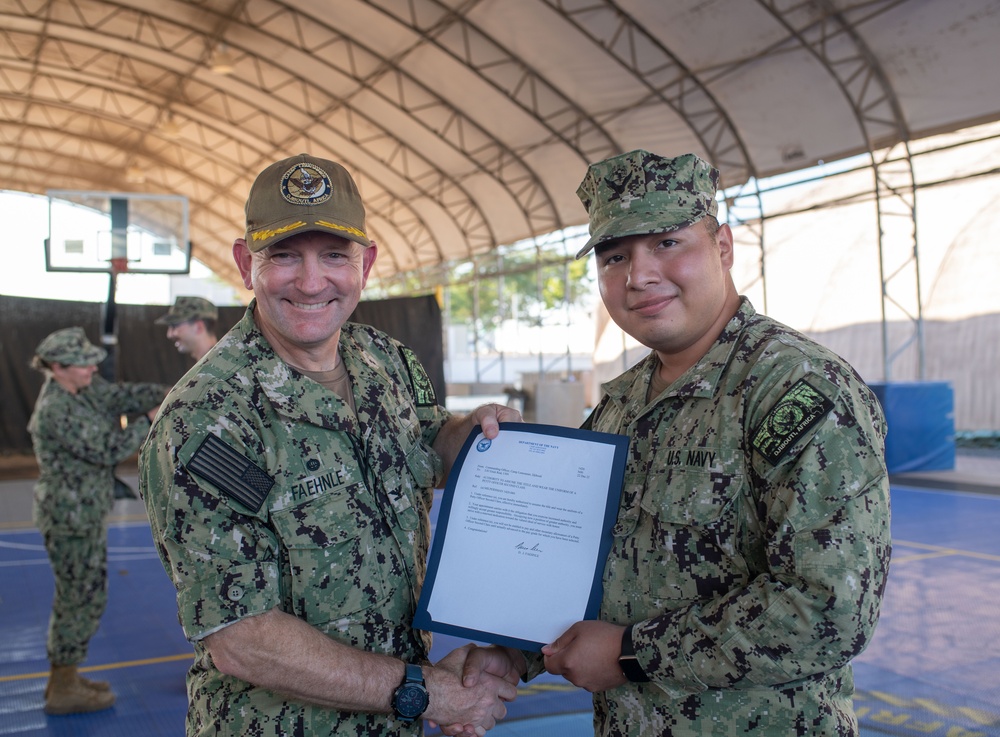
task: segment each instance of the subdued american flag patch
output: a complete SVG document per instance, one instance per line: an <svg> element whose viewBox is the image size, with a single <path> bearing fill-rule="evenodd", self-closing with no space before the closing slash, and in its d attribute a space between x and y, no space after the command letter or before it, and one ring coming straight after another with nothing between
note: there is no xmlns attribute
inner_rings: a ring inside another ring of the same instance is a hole
<svg viewBox="0 0 1000 737"><path fill-rule="evenodd" d="M275 482L272 478L252 461L236 451L214 435L208 435L186 465L189 470L213 484L229 496L255 512L259 510Z"/></svg>

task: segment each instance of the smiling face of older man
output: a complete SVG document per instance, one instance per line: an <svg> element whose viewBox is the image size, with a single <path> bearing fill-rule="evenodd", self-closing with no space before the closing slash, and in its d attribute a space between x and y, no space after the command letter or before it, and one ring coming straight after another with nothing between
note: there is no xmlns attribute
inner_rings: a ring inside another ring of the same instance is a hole
<svg viewBox="0 0 1000 737"><path fill-rule="evenodd" d="M280 356L298 368L323 371L335 367L337 359L337 345L341 328L356 308L377 254L377 245L365 247L351 240L321 231L310 231L293 235L260 251L251 252L244 239L238 239L234 245L233 253L246 287L254 292L256 299L255 321Z"/></svg>

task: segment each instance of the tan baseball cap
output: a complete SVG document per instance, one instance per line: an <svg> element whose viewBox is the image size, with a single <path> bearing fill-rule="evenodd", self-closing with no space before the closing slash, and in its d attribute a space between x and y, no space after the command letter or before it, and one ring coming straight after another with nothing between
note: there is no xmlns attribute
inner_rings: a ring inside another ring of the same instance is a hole
<svg viewBox="0 0 1000 737"><path fill-rule="evenodd" d="M352 177L342 165L306 154L300 154L270 165L259 174L251 188L246 204L246 242L251 252L257 252L295 234L312 231L322 231L346 238L366 247L370 246L365 223L365 210L357 187Z"/></svg>
<svg viewBox="0 0 1000 737"><path fill-rule="evenodd" d="M708 215L716 216L718 211L716 196L720 176L718 170L694 154L685 154L671 159L642 150L635 150L592 164L576 193L589 214L591 237L575 258L581 258L599 244L627 236L668 232L692 225Z"/></svg>

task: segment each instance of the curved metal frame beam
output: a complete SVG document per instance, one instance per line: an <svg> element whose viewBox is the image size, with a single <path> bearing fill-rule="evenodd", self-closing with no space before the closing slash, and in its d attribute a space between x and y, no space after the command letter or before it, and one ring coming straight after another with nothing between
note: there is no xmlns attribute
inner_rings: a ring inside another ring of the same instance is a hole
<svg viewBox="0 0 1000 737"><path fill-rule="evenodd" d="M541 0L624 67L649 90L650 100L668 105L689 125L714 163L727 170L741 172L734 177L743 182L733 201L739 200L744 206L749 196L756 204L752 217L742 222L739 209L727 207L728 218L745 223L748 232L756 236L765 309L766 293L764 270L763 211L754 167L733 122L701 81L631 17L610 1L602 8L588 7L572 9L559 0ZM447 8L436 0L410 4L408 16L395 11L395 17L415 28L421 25L429 42L433 43L479 74L482 79L510 97L549 131L552 137L577 151L585 164L620 152L620 147L597 119L583 111L537 71L524 65L522 61L463 16ZM639 56L632 51L640 41L659 50L662 61L651 69L641 69L633 62ZM461 8L464 13L479 0L470 0ZM605 23L608 13L613 14L614 24ZM457 26L457 33L445 33L449 26ZM420 24L418 9L428 20ZM609 26L613 29L609 40L605 31ZM434 7L438 13L426 14L427 9ZM372 4L383 7L377 0L369 0Z"/></svg>
<svg viewBox="0 0 1000 737"><path fill-rule="evenodd" d="M464 16L479 0L467 0L459 10L454 10L439 0L421 0L405 4L375 0L363 0L408 26L442 51L473 71L488 84L506 96L550 133L550 139L522 148L517 154L523 155L552 141L558 141L577 153L585 165L618 153L618 146L610 134L591 116L550 82L537 70L527 66L522 60ZM538 233L551 232L563 226L560 222L554 227Z"/></svg>
<svg viewBox="0 0 1000 737"><path fill-rule="evenodd" d="M552 199L524 161L522 155L505 146L462 112L404 71L401 64L417 47L408 48L392 60L379 56L377 51L344 36L320 17L310 16L310 23L319 24L348 49L343 58L350 60L358 56L356 49L381 60L379 67L365 77L355 68L337 67L338 71L348 76L362 89L410 115L411 119L472 162L473 170L489 175L508 191L513 201L518 203L531 232L545 232L560 226ZM468 257L499 245L486 219L461 183L462 177L453 178L436 169L434 176L405 170L407 164L421 159L424 165L431 165L399 138L382 129L395 143L392 160L383 158L382 162L412 183L429 182L422 185L423 195L443 204L470 245ZM321 117L334 113L337 109L350 109L350 98L338 100L331 110L316 113ZM438 33L457 19L455 13L450 11L445 19L437 24ZM356 136L351 141L361 148L369 147L374 139ZM311 53L306 40L301 37L293 40L304 54ZM354 110L352 114L364 118L365 125L378 126L378 122ZM428 40L418 29L411 28L421 39L421 44ZM286 12L301 13L300 8L286 8ZM436 262L442 262L443 255L439 247ZM427 260L417 259L418 264L427 264ZM454 191L460 191L462 196L457 198Z"/></svg>
<svg viewBox="0 0 1000 737"><path fill-rule="evenodd" d="M165 100L160 107L177 111L181 109L179 99L188 100L190 112L198 109L197 101L202 96L223 94L226 100L248 106L259 114L275 121L269 128L276 131L288 127L270 113L267 106L270 100L263 94L264 90L258 86L229 84L225 90L202 80L197 72L202 71L201 78L206 76L197 59L179 69L176 62L172 66L156 56L160 55L175 60L179 57L177 50L164 47L153 50L130 39L120 39L119 44L128 44L132 57L163 69L166 75L174 75L176 94L174 100ZM399 231L410 235L410 244L434 243L429 229L416 212L411 212L408 206L397 206L393 203L393 217L387 218ZM95 55L114 55L114 51L108 51L100 42L102 36L106 36L96 24L93 29L80 26L65 26L67 35L75 38L63 40L63 43L85 44L95 50ZM216 128L216 135L222 135L224 129L238 131L240 120L234 108L227 112L223 125L213 125L200 120L198 135L202 136L209 127ZM77 83L119 96L124 95L134 95L134 89L127 93L121 90L119 85L106 85L104 79L91 76ZM260 146L247 160L258 162L271 159L266 149L280 149L283 141L279 139L267 140L268 146ZM138 150L134 157L145 157L155 161L156 157L148 148ZM188 27L185 32L198 41L194 44L200 49L202 34ZM115 105L118 109L118 119L129 119L131 115L124 105ZM173 20L158 18L161 22L170 24L174 28L180 27ZM297 131L290 129L286 138L298 137ZM81 31L92 37L89 43L87 39L80 40ZM75 69L76 74L86 77L86 69ZM339 131L328 128L325 133L338 136ZM330 94L316 87L316 92L328 98ZM422 194L433 199L435 193L424 190ZM260 93L261 100L255 103L252 98L255 93ZM142 13L143 20L147 23L152 16ZM47 25L47 31L52 39L52 23ZM311 115L309 110L299 110L300 115ZM210 184L217 188L221 183L217 181ZM147 133L154 131L150 123ZM288 70L283 70L286 75L292 75ZM160 115L153 115L154 120L158 120ZM471 199L466 195L466 201L471 203ZM458 226L464 233L469 231ZM491 243L493 239L487 238L486 242ZM114 105L116 101L105 101ZM198 120L192 115L191 121ZM399 213L407 213L405 218ZM405 172L401 177L407 179ZM419 186L414 188L421 191Z"/></svg>
<svg viewBox="0 0 1000 737"><path fill-rule="evenodd" d="M859 24L900 4L904 0L874 0L856 3L847 11L854 17L852 22L828 0L792 7L777 0L757 0L806 49L828 70L850 104L865 141L874 176L874 192L877 208L879 254L882 294L883 371L886 382L893 379L893 365L910 347L916 350L916 371L919 381L925 377L922 307L919 274L915 178L909 146L909 132L893 89L871 51L854 28ZM912 332L895 348L891 347L889 307L894 307L913 323ZM905 301L902 295L892 296L889 289L907 278L911 280L904 288L912 288L915 296ZM833 40L847 39L854 52L845 55ZM898 143L902 145L905 154L900 158L893 158L891 152ZM818 19L811 5L822 11ZM901 241L891 256L887 251ZM880 159L879 152L883 148L886 154Z"/></svg>
<svg viewBox="0 0 1000 737"><path fill-rule="evenodd" d="M612 0L606 0L604 8L591 5L569 7L565 0L542 0L601 48L649 91L648 101L664 104L674 111L691 129L713 164L727 172L735 171L734 190L727 195L727 221L744 227L753 239L749 244L757 247L759 263L758 280L761 284L764 310L768 308L765 269L764 212L757 180L757 170L733 120L708 88L708 84L670 52L661 42ZM654 49L659 58L642 66L637 63L638 58L648 59ZM641 42L643 54L638 53ZM753 283L740 287L749 288Z"/></svg>
<svg viewBox="0 0 1000 737"><path fill-rule="evenodd" d="M415 120L473 162L473 169L494 177L510 194L512 201L519 203L530 228L538 232L546 232L560 225L552 201L520 156L491 137L458 110L404 73L395 62L380 58L382 63L375 73L364 79L352 69L337 69L340 73L350 75L354 83L411 114ZM380 129L379 141L391 140L392 156L379 159L383 164L413 184L419 195L439 203L469 244L469 255L491 249L497 242L483 214L459 180L448 176L418 155L401 139L349 106L349 101L336 101L317 114L321 117L339 116L345 126L327 132L332 135L348 131L347 139L361 150L372 145L371 129ZM443 256L429 228L406 202L393 197L391 202L383 203L380 214L417 247L416 262L426 264L429 259L419 256L420 243L429 243L436 254L429 260L441 262ZM176 75L175 99L163 101L162 110L181 112L181 100L189 100L185 123L197 121L197 96L194 86L206 82L195 79L207 54L202 53L185 71L166 68L167 73ZM308 46L303 38L281 39L308 54ZM351 134L351 123L356 119L363 123L369 135ZM225 90L207 85L205 89L215 94L235 95L232 84ZM407 91L420 93L410 96L425 101L419 106L406 103ZM348 44L372 58L376 53L343 39ZM445 110L447 121L435 127L428 121L441 119L440 110ZM255 65L264 64L262 60L247 56L243 61ZM394 99L383 94L385 89L398 90ZM268 142L273 149L282 146L280 139ZM234 116L228 116L235 132L239 130ZM251 161L264 155L258 146L256 156L247 157ZM134 48L135 57L143 58L142 48ZM200 38L200 33L188 27L187 33ZM172 19L160 18L162 22L177 25ZM393 77L388 84L378 84L388 76ZM317 87L318 94L329 96L328 92ZM261 114L267 114L262 105L256 105ZM316 111L302 110L303 114L316 115ZM221 38L223 34L217 30L212 38ZM230 19L225 24L238 25L238 21ZM164 49L176 57L176 49ZM286 67L284 75L295 76ZM327 27L334 37L337 29ZM101 89L92 79L91 86ZM245 99L246 104L253 106L253 101ZM215 28L225 25L221 19Z"/></svg>
<svg viewBox="0 0 1000 737"><path fill-rule="evenodd" d="M477 73L483 81L503 94L549 132L549 139L518 150L506 148L498 154L476 150L469 154L470 158L482 159L497 179L506 178L517 185L517 200L533 238L565 227L554 206L553 199L540 179L527 167L511 178L509 161L520 163L528 153L553 141L558 141L575 151L586 164L590 161L591 149L612 152L617 149L610 136L578 106L562 94L536 71L524 65L522 61L470 21L466 15L480 0L467 0L459 9L452 8L436 0L419 0L403 7L378 0L363 0L409 28L430 45ZM442 284L448 264L440 264L436 278L432 277L431 283ZM479 274L479 254L473 254L471 259ZM401 95L397 105L407 110ZM596 141L588 147L587 140Z"/></svg>
<svg viewBox="0 0 1000 737"><path fill-rule="evenodd" d="M135 132L123 143L130 161L150 161L164 179L218 194L198 199L220 226L233 206L226 192L280 148L306 139L322 150L338 139L357 169L370 169L375 162L413 188L405 194L380 187L378 215L411 245L412 262L422 267L443 261L443 250L421 212L422 201L434 201L474 256L498 245L491 225L466 186L468 178L483 174L505 189L535 235L563 227L552 197L526 163L528 154L544 145L563 145L587 162L619 151L599 116L584 112L553 84L467 19L479 0L360 0L413 34L413 42L390 58L345 36L327 21L321 4L294 5L278 0L266 6L230 0L222 11L168 0L150 9L137 0L93 4L50 1L9 11L2 26L19 77L8 84L14 147L20 151L38 109L50 117L55 107L88 115L94 130L110 138L114 123ZM827 71L851 106L871 162L878 216L885 374L914 345L921 379L924 367L914 176L906 123L888 80L855 28L905 0L856 0L841 10L830 1L756 0L788 33L766 53L805 48ZM689 126L715 164L728 171L744 171L758 203L746 221L760 223L761 279L764 273L763 213L752 163L732 121L709 92L713 79L685 68L613 0L542 0L646 85L651 103L669 105ZM458 60L534 118L548 135L518 149L505 146L460 110L404 71L407 58L428 44ZM357 97L362 93L394 108L470 162L469 171L448 175L390 127L383 126ZM216 42L240 51L227 37L243 40L236 76L215 79L204 66ZM899 311L916 324L914 334L896 348L890 346L890 311ZM190 145L165 139L157 127L166 115L181 114ZM87 59L79 63L70 52L46 66L42 51L46 44L75 44ZM289 53L279 60L254 56L254 39L266 39L289 46ZM295 60L327 65L331 81L304 77ZM222 113L214 117L199 110L199 103L209 97L222 100ZM74 91L97 89L104 101L82 105ZM276 98L291 112L290 124L269 111ZM213 155L196 144L216 139L223 150ZM351 91L341 96L334 92L333 79L347 80ZM255 133L239 127L248 117L261 122ZM40 102L32 91L47 83L51 92ZM313 129L302 132L295 120L318 120ZM129 69L142 64L157 71L145 77ZM127 87L138 79L148 80L141 94ZM268 20L287 19L286 35ZM642 62L652 48L660 55L658 62ZM81 160L90 136L79 134ZM902 294L912 283L916 302ZM734 206L747 201L741 193L731 198ZM319 43L306 29L322 29ZM239 161L239 172L225 169Z"/></svg>

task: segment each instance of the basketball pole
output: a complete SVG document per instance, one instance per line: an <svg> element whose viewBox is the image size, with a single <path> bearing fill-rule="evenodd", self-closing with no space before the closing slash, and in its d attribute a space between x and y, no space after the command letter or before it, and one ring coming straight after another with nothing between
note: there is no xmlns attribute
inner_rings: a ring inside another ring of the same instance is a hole
<svg viewBox="0 0 1000 737"><path fill-rule="evenodd" d="M109 288L107 301L103 310L102 333L102 343L107 352L107 357L100 367L101 376L110 382L117 381L118 322L117 317L116 290L118 274L127 271L128 200L123 198L112 198L110 202L112 255L109 276Z"/></svg>

